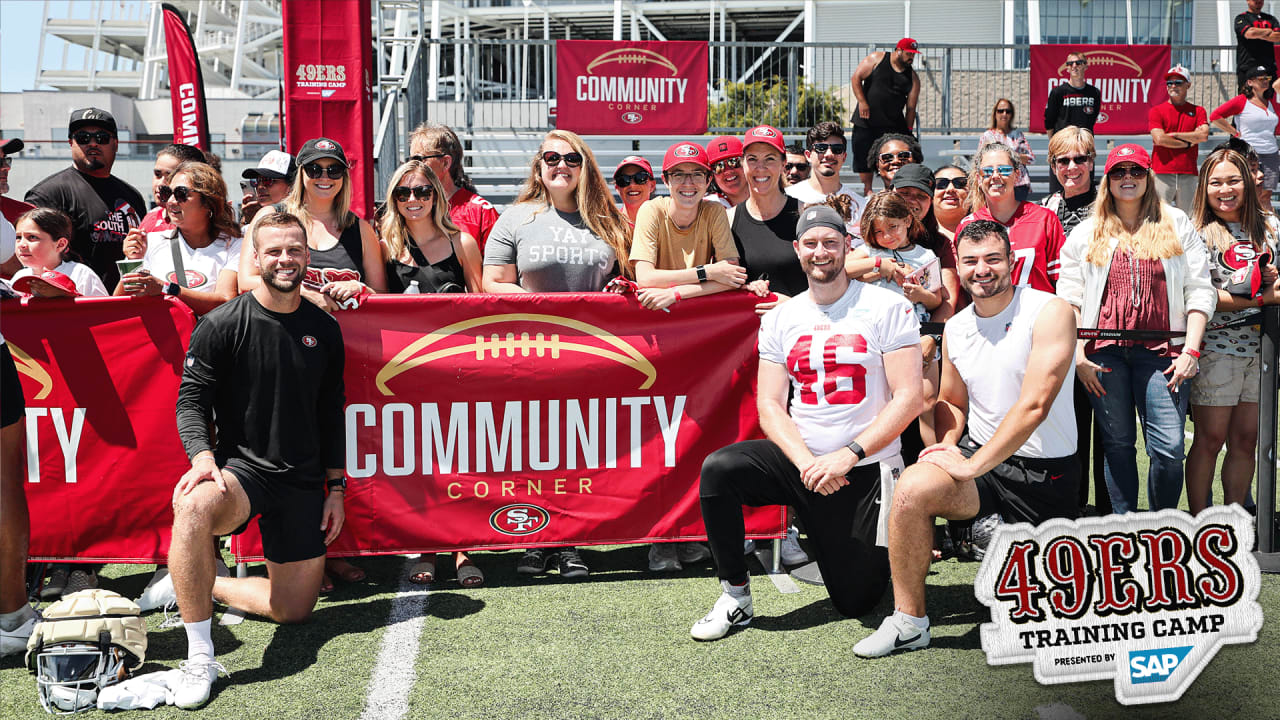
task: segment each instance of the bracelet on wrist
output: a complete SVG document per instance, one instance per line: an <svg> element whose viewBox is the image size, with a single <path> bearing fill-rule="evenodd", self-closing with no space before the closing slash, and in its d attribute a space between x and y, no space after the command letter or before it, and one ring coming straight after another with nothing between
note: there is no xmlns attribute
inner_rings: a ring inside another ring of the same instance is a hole
<svg viewBox="0 0 1280 720"><path fill-rule="evenodd" d="M683 300L682 296L678 290L673 290L673 294L677 302L679 302Z"/></svg>
<svg viewBox="0 0 1280 720"><path fill-rule="evenodd" d="M1200 351L1195 349L1189 348L1184 348L1183 352L1188 355L1192 356L1194 358L1198 361L1200 359L1201 355Z"/></svg>

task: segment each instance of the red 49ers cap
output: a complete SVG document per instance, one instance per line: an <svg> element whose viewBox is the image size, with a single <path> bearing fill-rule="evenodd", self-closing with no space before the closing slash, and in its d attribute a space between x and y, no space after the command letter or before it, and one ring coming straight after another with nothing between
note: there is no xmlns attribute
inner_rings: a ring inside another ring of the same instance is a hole
<svg viewBox="0 0 1280 720"><path fill-rule="evenodd" d="M1126 162L1132 162L1145 169L1151 169L1151 159L1145 148L1138 144L1128 143L1113 149L1109 154L1104 169L1104 173L1109 173L1116 165Z"/></svg>
<svg viewBox="0 0 1280 720"><path fill-rule="evenodd" d="M761 142L766 143L774 147L777 151L785 156L785 145L782 134L779 130L771 126L765 125L761 125L748 130L742 142L744 148L754 143Z"/></svg>
<svg viewBox="0 0 1280 720"><path fill-rule="evenodd" d="M684 163L693 163L706 170L710 170L710 164L706 151L698 144L686 141L674 144L665 153L662 167L665 173L678 165Z"/></svg>
<svg viewBox="0 0 1280 720"><path fill-rule="evenodd" d="M736 136L720 136L711 140L706 147L708 160L712 164L719 162L728 158L740 158L743 153L743 144Z"/></svg>
<svg viewBox="0 0 1280 720"><path fill-rule="evenodd" d="M60 272L50 270L37 275L28 275L18 279L13 284L13 288L19 292L32 294L32 285L43 285L45 290L45 296L56 296L60 295L73 296L80 296L73 281L66 275ZM51 288L54 292L48 293Z"/></svg>
<svg viewBox="0 0 1280 720"><path fill-rule="evenodd" d="M902 38L896 45L895 49L897 50L915 54L920 54L917 42L911 38Z"/></svg>
<svg viewBox="0 0 1280 720"><path fill-rule="evenodd" d="M634 165L642 169L652 176L653 172L651 164L644 157L632 155L624 157L615 170L615 175L624 167L628 165Z"/></svg>

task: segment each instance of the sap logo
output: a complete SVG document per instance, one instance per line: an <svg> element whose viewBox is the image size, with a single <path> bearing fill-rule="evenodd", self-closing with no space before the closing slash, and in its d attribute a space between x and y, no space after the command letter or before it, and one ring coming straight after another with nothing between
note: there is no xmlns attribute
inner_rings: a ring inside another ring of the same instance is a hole
<svg viewBox="0 0 1280 720"><path fill-rule="evenodd" d="M1172 648L1138 651L1130 651L1129 656L1130 678L1132 683L1136 684L1162 682L1169 679L1173 670L1177 668L1191 650L1193 646L1184 646Z"/></svg>
<svg viewBox="0 0 1280 720"><path fill-rule="evenodd" d="M490 517L490 524L493 529L504 534L514 536L524 536L533 534L546 528L549 524L550 519L548 511L538 506L530 504L514 504L502 507L492 513Z"/></svg>

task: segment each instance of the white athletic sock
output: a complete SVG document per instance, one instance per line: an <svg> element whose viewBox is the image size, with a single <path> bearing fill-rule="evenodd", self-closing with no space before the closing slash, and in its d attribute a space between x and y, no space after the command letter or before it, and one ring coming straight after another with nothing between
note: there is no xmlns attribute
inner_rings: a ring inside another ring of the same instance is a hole
<svg viewBox="0 0 1280 720"><path fill-rule="evenodd" d="M202 655L211 661L214 657L214 650L211 637L211 618L197 622L188 622L184 624L188 640L188 659L193 660Z"/></svg>
<svg viewBox="0 0 1280 720"><path fill-rule="evenodd" d="M750 586L749 581L740 585L735 585L726 581L721 582L726 593L733 597L742 597L750 594Z"/></svg>
<svg viewBox="0 0 1280 720"><path fill-rule="evenodd" d="M930 625L929 619L927 615L920 617L916 617L905 613L899 610L895 610L895 614L902 618L907 620L912 623L915 627L922 630L928 629Z"/></svg>
<svg viewBox="0 0 1280 720"><path fill-rule="evenodd" d="M35 611L29 604L25 604L20 608L12 612L0 614L0 629L8 631L12 631L17 629L31 618L37 615Z"/></svg>

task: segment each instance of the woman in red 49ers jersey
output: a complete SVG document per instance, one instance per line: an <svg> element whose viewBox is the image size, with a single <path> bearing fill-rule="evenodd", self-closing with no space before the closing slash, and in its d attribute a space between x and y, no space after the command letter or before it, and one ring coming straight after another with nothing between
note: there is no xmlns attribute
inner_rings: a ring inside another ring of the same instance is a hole
<svg viewBox="0 0 1280 720"><path fill-rule="evenodd" d="M1190 400L1197 430L1186 461L1187 494L1191 513L1197 513L1208 505L1217 455L1225 442L1227 450L1221 473L1225 503L1245 503L1252 480L1257 431L1260 363L1260 329L1255 325L1206 331L1199 373L1193 381ZM1278 302L1276 287L1277 272L1273 260L1280 234L1280 224L1273 215L1263 213L1255 191L1253 176L1246 158L1233 150L1221 147L1213 152L1201 167L1192 220L1207 244L1211 277L1217 292L1217 308L1211 322L1217 326L1252 316L1256 321L1264 304ZM1229 292L1233 273L1259 263L1262 285L1255 298L1251 287L1242 295Z"/></svg>
<svg viewBox="0 0 1280 720"><path fill-rule="evenodd" d="M1054 213L1043 207L1015 198L1016 182L1025 171L1024 165L1010 148L1000 143L989 143L981 148L975 157L968 184L973 212L956 227L956 236L974 219L992 220L1004 226L1009 234L1013 252L1013 281L1015 285L1027 285L1044 292L1055 292L1059 268L1059 256L1065 237L1061 224Z"/></svg>

